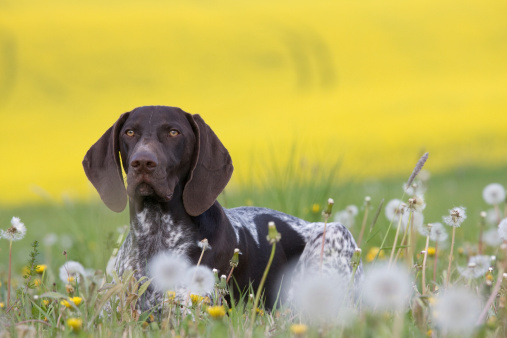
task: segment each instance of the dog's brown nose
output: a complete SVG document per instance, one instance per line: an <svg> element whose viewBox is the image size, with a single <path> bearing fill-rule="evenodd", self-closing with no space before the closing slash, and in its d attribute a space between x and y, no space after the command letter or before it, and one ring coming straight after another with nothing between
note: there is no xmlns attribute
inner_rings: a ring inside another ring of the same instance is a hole
<svg viewBox="0 0 507 338"><path fill-rule="evenodd" d="M158 165L158 161L156 157L153 153L146 151L141 151L134 154L131 159L130 165L137 171L142 171L151 172L155 170Z"/></svg>

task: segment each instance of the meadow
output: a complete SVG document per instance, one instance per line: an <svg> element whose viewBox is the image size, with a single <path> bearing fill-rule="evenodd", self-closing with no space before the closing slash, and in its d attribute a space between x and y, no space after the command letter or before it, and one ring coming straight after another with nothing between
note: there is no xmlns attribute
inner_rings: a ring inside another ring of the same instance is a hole
<svg viewBox="0 0 507 338"><path fill-rule="evenodd" d="M439 244L437 273L433 284L434 242L430 241L426 266L426 294L422 295L421 276L426 237L417 233L413 254L414 263L407 263L405 252L410 245L402 244L398 264L405 267L412 283L406 304L400 309L385 308L371 309L366 302L354 303L354 314L347 322L317 321L286 305L269 312L260 307L251 333L252 302L246 293L241 300L226 307L226 315L207 310L210 306L197 297L184 308L168 301L162 316L150 319L149 312L138 315L128 307L119 307L112 317L97 316L103 300L111 297L110 289L99 289L113 277L105 275L106 264L120 236L118 229L129 223L127 213L115 214L98 202L47 202L42 204L0 209L2 228L6 229L11 216L18 216L28 229L26 238L13 244L13 288L19 290L17 308L6 313L7 258L8 240L1 240L2 260L0 264L1 277L2 324L4 330L50 335L97 335L200 336L217 337L226 335L240 337L247 335L260 336L394 336L435 337L461 335L488 337L501 337L505 335L505 285L501 283L498 294L483 323L473 327L463 324L463 318L470 318L466 310L457 308L459 304L448 305L454 314L447 316L437 313L435 307L446 292L445 281L449 258L451 226L444 225L450 237ZM313 181L305 183L294 178L302 163L294 162L292 166L271 168L272 178L260 184L243 185L241 189L227 190L220 196L220 203L229 208L244 205L263 206L291 213L309 220L322 221L322 212L329 197L334 199L332 219L341 211L357 206L357 215L352 213L354 224L349 228L357 240L367 210L366 229L361 246L361 257L367 280L369 271L388 262L396 231L396 224L386 219L385 208L389 201L403 196L406 203L411 196L403 193L402 187L408 176L382 180L357 183L336 181L331 169L312 167ZM461 298L476 296L482 309L502 275L507 255L496 235L497 243L491 243L491 236L479 247L479 232L496 231L497 218L490 215L482 221L481 212L492 208L482 197L483 188L491 182L504 183L507 177L504 169L463 168L449 173L429 175L423 171L424 182L415 180L427 189L424 194L424 224L441 221L456 206L465 206L467 218L456 232L450 282L450 289L460 286ZM59 277L59 269L68 260L78 261L89 270L87 280L72 284L71 293ZM497 256L491 263L492 270L472 277L463 272L471 258L478 255L480 249L483 255ZM30 243L35 240L39 241L37 264L45 267L42 274L34 272L30 283L36 283L27 289L23 277L31 250ZM61 305L71 296L81 298L76 307ZM121 287L134 295L138 291L125 280ZM455 324L442 324L438 316L444 317ZM319 307L328 308L321 297ZM382 200L380 215L374 220ZM389 291L376 289L379 295ZM396 284L396 278L386 282ZM367 204L365 196L371 197ZM500 208L503 215L503 203Z"/></svg>

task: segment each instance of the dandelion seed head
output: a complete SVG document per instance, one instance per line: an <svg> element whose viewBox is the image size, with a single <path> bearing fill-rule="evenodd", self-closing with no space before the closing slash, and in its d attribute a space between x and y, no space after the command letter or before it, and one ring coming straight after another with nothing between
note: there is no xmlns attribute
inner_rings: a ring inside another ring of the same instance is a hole
<svg viewBox="0 0 507 338"><path fill-rule="evenodd" d="M505 218L499 223L498 228L498 234L502 240L506 241L507 239L507 218Z"/></svg>
<svg viewBox="0 0 507 338"><path fill-rule="evenodd" d="M504 187L500 184L496 183L493 183L488 185L484 188L482 193L484 201L488 204L492 205L496 205L501 203L505 201L506 195L506 191Z"/></svg>
<svg viewBox="0 0 507 338"><path fill-rule="evenodd" d="M366 273L364 281L361 287L361 290L364 303L370 310L378 312L389 311L402 311L408 306L410 298L412 294L412 279L408 271L401 266L396 265L390 266L383 264L377 264L368 271Z"/></svg>
<svg viewBox="0 0 507 338"><path fill-rule="evenodd" d="M483 255L479 255L470 257L467 267L458 266L458 270L461 275L466 278L469 279L477 278L485 275L488 271L490 267L491 260L491 256Z"/></svg>
<svg viewBox="0 0 507 338"><path fill-rule="evenodd" d="M482 239L485 244L491 247L497 247L503 242L501 237L499 235L499 229L494 228L492 229L486 230L482 235Z"/></svg>
<svg viewBox="0 0 507 338"><path fill-rule="evenodd" d="M345 227L350 228L354 225L355 221L355 217L358 213L358 209L357 206L353 205L348 205L345 210L340 211L336 213L334 217L334 221L340 223L345 226Z"/></svg>
<svg viewBox="0 0 507 338"><path fill-rule="evenodd" d="M406 206L401 200L397 199L392 199L394 200L389 201L385 208L385 214L387 219L392 222L396 222L400 219L399 218L405 211Z"/></svg>
<svg viewBox="0 0 507 338"><path fill-rule="evenodd" d="M168 252L164 252L156 255L148 262L148 266L147 273L148 277L153 278L153 284L156 290L164 292L169 290L173 290L185 282L185 278L189 263L185 257L174 255Z"/></svg>
<svg viewBox="0 0 507 338"><path fill-rule="evenodd" d="M463 207L456 207L454 208L449 210L449 215L443 217L444 222L448 225L454 227L460 227L461 225L467 217L466 213L466 209Z"/></svg>
<svg viewBox="0 0 507 338"><path fill-rule="evenodd" d="M476 321L480 314L481 310L481 301L479 297L468 289L463 287L456 288L451 288L439 294L436 302L432 309L433 323L439 328L446 331L451 334L469 334L474 330Z"/></svg>
<svg viewBox="0 0 507 338"><path fill-rule="evenodd" d="M187 275L187 281L186 283L190 292L197 295L204 295L212 291L215 283L214 273L209 268L202 266L194 266L188 270Z"/></svg>
<svg viewBox="0 0 507 338"><path fill-rule="evenodd" d="M43 240L43 244L48 247L50 247L57 243L58 239L58 236L54 233L48 233L48 234L44 236Z"/></svg>
<svg viewBox="0 0 507 338"><path fill-rule="evenodd" d="M409 220L415 228L416 229L421 229L426 226L424 226L424 217L422 213L417 211L414 211L410 212L405 212L402 216L402 226L400 230L404 231L409 228Z"/></svg>
<svg viewBox="0 0 507 338"><path fill-rule="evenodd" d="M22 239L26 234L26 228L24 224L25 223L22 223L18 217L12 217L11 222L11 227L6 230L1 230L0 233L0 238L4 238L10 241L17 241Z"/></svg>
<svg viewBox="0 0 507 338"><path fill-rule="evenodd" d="M210 250L212 249L210 245L209 244L208 240L205 238L202 240L197 242L199 248L200 248L205 251L206 250Z"/></svg>
<svg viewBox="0 0 507 338"><path fill-rule="evenodd" d="M67 284L74 281L79 282L82 277L83 279L86 274L85 270L82 264L78 262L74 261L68 261L60 267L59 272L59 276L63 283Z"/></svg>

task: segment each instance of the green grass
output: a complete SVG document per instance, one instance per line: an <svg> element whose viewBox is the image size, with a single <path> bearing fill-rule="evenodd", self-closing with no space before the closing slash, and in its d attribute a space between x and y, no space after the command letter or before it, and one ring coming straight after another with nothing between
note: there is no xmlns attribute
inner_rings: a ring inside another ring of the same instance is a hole
<svg viewBox="0 0 507 338"><path fill-rule="evenodd" d="M13 276L19 288L23 282L21 270L28 260L32 241L40 241L38 264L48 264L48 269L45 276L45 287L50 290L54 281L57 292L65 293L64 285L58 280L58 268L67 260L62 253L66 249L68 259L79 261L87 268L104 270L118 236L117 228L128 224L128 212L116 214L97 201L91 202L69 202L57 204L48 201L44 204L10 207L0 207L0 228L6 229L12 216L20 217L28 228L26 238L13 244ZM381 200L388 201L402 196L402 187L408 176L360 182L337 182L331 169L307 168L311 174L312 180L305 182L296 179L296 170L302 170L292 165L286 168L272 168L272 176L259 186L243 182L241 186L225 192L220 198L222 205L229 208L246 205L262 206L290 213L309 220L322 221L321 211L312 210L317 203L322 210L329 196L336 202L333 211L343 210L349 204L359 205L359 214L351 231L357 239L364 210L364 196L371 196L369 224ZM456 264L465 265L469 256L476 252L479 227L479 213L490 208L482 199L482 190L487 184L495 182L507 185L507 170L503 168L489 169L466 168L435 175L430 178L425 198L427 206L424 211L425 223L440 222L450 208L461 205L467 208L468 219L457 231L453 280L457 282ZM181 314L176 329L169 333L173 335L223 336L227 334L241 336L245 332L248 314L244 309L234 307L228 318L216 322L195 309L191 311L200 318L195 321ZM351 336L371 335L388 336L392 333L391 319L365 314L367 326L356 324L344 331L339 328L326 328L326 334L343 334ZM143 328L142 321L124 322L120 321L95 320L90 328L84 329L82 333L101 334L111 331L119 334L129 327L136 336L144 331L156 336L163 332L155 330L155 323ZM295 317L281 311L260 316L254 333L262 337L267 331L277 336L291 336L289 328ZM374 235L362 247L363 259L371 247L380 246L389 224L382 210L374 229ZM8 241L0 240L0 282L0 302L5 302L6 296L8 256ZM414 313L409 311L406 315L404 330L406 334L421 336L425 335L425 328L417 328L412 317ZM65 235L71 239L46 248L42 240L49 233L54 233L61 237ZM89 301L81 307L82 317L90 319L96 310ZM440 273L447 268L447 252L442 252L438 269ZM37 329L43 330L47 336L61 331L38 324ZM419 236L415 253L424 249L425 238ZM394 236L394 226L387 236L386 247L391 247ZM486 254L502 256L498 249L487 248ZM501 332L483 329L478 332L487 335L497 335ZM310 327L307 333L312 336L317 334L319 327ZM14 320L28 319L25 315L16 315ZM498 328L503 328L504 317L499 318ZM31 295L39 293L36 289L28 291ZM90 294L91 299L97 296L96 290ZM436 283L442 283L441 274ZM429 281L432 275L428 268ZM69 327L63 332L70 333ZM478 282L477 287L484 286Z"/></svg>

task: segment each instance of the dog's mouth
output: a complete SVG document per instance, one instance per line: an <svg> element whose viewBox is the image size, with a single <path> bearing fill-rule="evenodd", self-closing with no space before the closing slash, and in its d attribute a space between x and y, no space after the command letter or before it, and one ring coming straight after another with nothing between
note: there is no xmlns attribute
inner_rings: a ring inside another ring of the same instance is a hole
<svg viewBox="0 0 507 338"><path fill-rule="evenodd" d="M173 193L166 185L162 183L160 184L153 182L151 178L141 175L135 178L128 179L128 184L127 191L128 195L134 198L139 198L143 199L147 197L154 197L158 199L163 201L167 201L171 200ZM165 182L165 179L160 181Z"/></svg>

